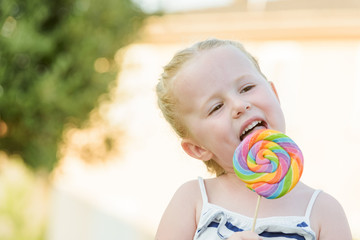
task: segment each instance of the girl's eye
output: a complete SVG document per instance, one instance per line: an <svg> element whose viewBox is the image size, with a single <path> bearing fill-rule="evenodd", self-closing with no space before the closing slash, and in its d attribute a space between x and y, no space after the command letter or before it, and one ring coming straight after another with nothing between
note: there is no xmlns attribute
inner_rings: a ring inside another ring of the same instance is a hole
<svg viewBox="0 0 360 240"><path fill-rule="evenodd" d="M211 110L209 114L210 115L217 111L218 110L223 106L223 104L219 104L217 105L213 108Z"/></svg>
<svg viewBox="0 0 360 240"><path fill-rule="evenodd" d="M248 86L247 86L240 91L240 93L244 93L249 91L254 87L256 86L254 85L250 85Z"/></svg>

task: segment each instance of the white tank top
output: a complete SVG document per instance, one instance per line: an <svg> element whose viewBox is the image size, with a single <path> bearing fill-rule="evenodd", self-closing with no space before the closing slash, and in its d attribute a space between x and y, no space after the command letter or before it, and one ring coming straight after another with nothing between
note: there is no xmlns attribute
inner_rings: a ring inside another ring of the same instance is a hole
<svg viewBox="0 0 360 240"><path fill-rule="evenodd" d="M196 240L220 240L229 238L234 232L241 231L247 231L251 230L253 219L235 212L230 211L217 205L209 203L203 179L199 177L199 182L203 203L201 214L195 235L193 239ZM277 240L284 239L290 240L295 239L315 240L316 238L315 232L310 227L310 216L313 205L317 197L321 190L315 190L309 202L304 216L282 216L263 218L258 218L256 224L255 232L265 239Z"/></svg>

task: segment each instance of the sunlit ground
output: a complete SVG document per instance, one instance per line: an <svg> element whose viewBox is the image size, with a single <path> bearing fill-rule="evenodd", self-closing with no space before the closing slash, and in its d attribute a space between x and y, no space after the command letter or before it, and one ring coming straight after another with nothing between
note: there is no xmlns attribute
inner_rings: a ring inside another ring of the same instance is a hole
<svg viewBox="0 0 360 240"><path fill-rule="evenodd" d="M125 135L119 135L119 152L107 156L111 161L95 165L86 165L75 153L70 151L65 155L63 164L56 175L51 213L49 239L115 239L126 234L131 239L152 239L162 214L174 191L185 181L202 176L209 177L202 163L186 156L180 148L179 140L162 117L157 107L154 89L162 67L181 46L173 46L131 45L125 52L125 61L112 102L105 103L100 111L101 119L86 132L73 133L72 137L76 137L74 144L82 144L97 135L89 133L101 127L102 131L125 129ZM267 43L249 43L245 45L259 60L264 72L276 85L287 120L287 134L295 140L303 151L305 158L305 167L302 181L316 188L320 188L336 197L344 207L350 223L354 237L359 238L360 207L358 203L360 183L357 177L357 170L360 166L356 153L359 146L360 97L356 94L360 91L360 42L272 42Z"/></svg>

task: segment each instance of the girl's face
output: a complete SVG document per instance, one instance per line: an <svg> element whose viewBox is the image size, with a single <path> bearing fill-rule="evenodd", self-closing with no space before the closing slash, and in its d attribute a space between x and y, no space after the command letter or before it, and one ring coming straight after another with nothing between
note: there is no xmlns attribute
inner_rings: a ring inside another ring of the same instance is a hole
<svg viewBox="0 0 360 240"><path fill-rule="evenodd" d="M232 162L233 153L244 137L256 129L267 128L285 132L285 121L274 86L263 77L245 54L237 48L232 46L224 46L204 51L186 63L176 76L174 82L174 94L178 102L179 116L188 128L189 136L183 139L182 144L183 149L191 156L204 161L213 159L228 172L233 171Z"/></svg>

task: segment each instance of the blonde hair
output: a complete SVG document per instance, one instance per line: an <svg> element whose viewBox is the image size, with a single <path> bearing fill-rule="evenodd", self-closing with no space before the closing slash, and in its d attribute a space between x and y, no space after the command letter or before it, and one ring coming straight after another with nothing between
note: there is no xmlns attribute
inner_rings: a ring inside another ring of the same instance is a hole
<svg viewBox="0 0 360 240"><path fill-rule="evenodd" d="M182 121L176 108L177 104L177 100L174 96L173 91L173 82L178 72L184 65L186 63L197 55L206 50L208 50L223 46L233 46L241 50L245 54L258 70L261 75L266 79L262 73L256 59L246 51L242 44L238 42L229 40L222 40L213 38L206 40L197 43L176 53L170 62L166 65L157 85L156 90L158 98L158 105L162 112L165 118L170 124L179 137L183 138L191 136L186 126ZM219 176L225 173L225 170L215 161L212 159L204 162L209 172L214 173Z"/></svg>

